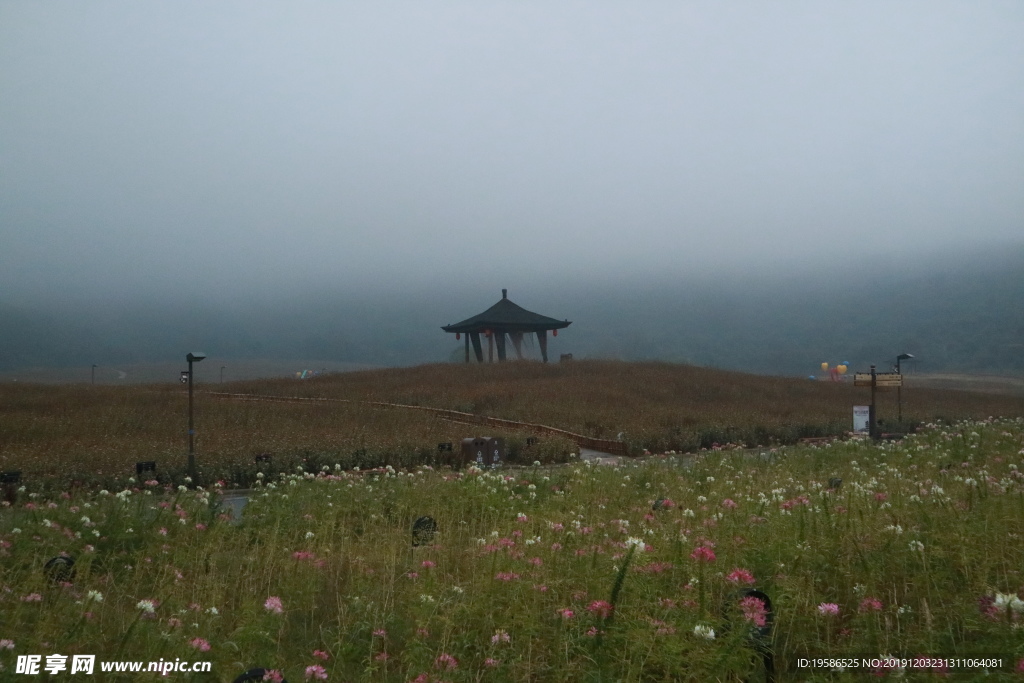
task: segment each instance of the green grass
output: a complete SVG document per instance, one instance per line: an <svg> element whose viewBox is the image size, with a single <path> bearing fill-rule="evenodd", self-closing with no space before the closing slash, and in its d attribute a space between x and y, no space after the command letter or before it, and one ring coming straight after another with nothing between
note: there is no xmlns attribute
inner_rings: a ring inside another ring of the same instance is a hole
<svg viewBox="0 0 1024 683"><path fill-rule="evenodd" d="M13 649L0 649L0 662L9 674L18 654L91 653L104 659L212 661L213 673L184 680L227 680L256 665L282 670L290 681L302 681L307 666L321 665L331 681L763 681L759 656L748 642L749 622L726 606L744 569L775 605L774 653L780 680L864 681L864 672L797 669L801 657L985 655L1003 658L1003 668L984 680L1020 680L1012 671L1024 656L1024 610L992 604L1024 596L1024 421L1018 419L933 425L899 443L785 447L752 454L713 451L694 457L653 458L614 468L581 464L492 472L413 469L362 474L332 467L266 478L237 525L220 516L217 491L182 490L134 481L122 492L20 493L17 505L0 510L0 639L13 640ZM42 574L45 561L64 551L76 559L77 576L69 585L50 585ZM440 527L433 546L411 548L410 525L420 515L432 515ZM141 613L140 600L158 601L154 615ZM281 599L282 614L264 608L270 597ZM974 680L980 673L960 671L951 680ZM826 489L831 476L844 479L838 492ZM709 548L715 559L701 562L698 547ZM821 614L822 604L838 605L838 615ZM674 504L652 511L657 498L669 498ZM630 538L644 541L644 552L631 551ZM714 640L698 635L713 628Z"/></svg>

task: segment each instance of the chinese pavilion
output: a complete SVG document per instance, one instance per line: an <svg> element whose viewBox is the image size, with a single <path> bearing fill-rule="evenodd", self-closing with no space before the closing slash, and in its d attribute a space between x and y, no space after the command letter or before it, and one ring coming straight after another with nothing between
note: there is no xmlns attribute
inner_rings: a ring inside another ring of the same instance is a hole
<svg viewBox="0 0 1024 683"><path fill-rule="evenodd" d="M465 361L470 363L470 343L478 362L484 362L481 335L488 339L488 361L493 361L494 350L496 346L498 361L503 363L507 358L506 334L510 341L518 358L523 359L522 346L524 334L536 333L543 361L547 363L547 333L550 329L555 337L558 330L568 327L571 323L567 320L561 321L525 310L507 298L507 289L502 289L502 299L485 311L458 323L441 327L445 332L455 333L457 340L465 334Z"/></svg>

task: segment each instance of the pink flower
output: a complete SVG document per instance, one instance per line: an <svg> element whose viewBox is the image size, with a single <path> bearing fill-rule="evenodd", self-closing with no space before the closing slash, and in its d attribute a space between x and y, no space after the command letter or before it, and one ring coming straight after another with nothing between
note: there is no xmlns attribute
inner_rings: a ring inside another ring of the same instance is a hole
<svg viewBox="0 0 1024 683"><path fill-rule="evenodd" d="M305 672L305 677L308 681L310 679L325 680L328 678L326 670L321 665L311 665L306 667Z"/></svg>
<svg viewBox="0 0 1024 683"><path fill-rule="evenodd" d="M429 630L425 628L418 628L416 632L418 637L422 637L424 638L429 637Z"/></svg>
<svg viewBox="0 0 1024 683"><path fill-rule="evenodd" d="M7 639L0 639L0 649L13 650L15 645L14 641Z"/></svg>
<svg viewBox="0 0 1024 683"><path fill-rule="evenodd" d="M542 559L539 557L534 557L527 561L535 566L541 566L543 563Z"/></svg>
<svg viewBox="0 0 1024 683"><path fill-rule="evenodd" d="M489 668L493 668L500 665L500 660L492 658L487 658L484 662L485 666Z"/></svg>
<svg viewBox="0 0 1024 683"><path fill-rule="evenodd" d="M202 530L206 530L207 526L206 525L201 523L197 523L195 526L196 529L202 531Z"/></svg>
<svg viewBox="0 0 1024 683"><path fill-rule="evenodd" d="M835 603L820 603L817 609L821 615L830 616L835 616L839 614L840 610L839 606Z"/></svg>
<svg viewBox="0 0 1024 683"><path fill-rule="evenodd" d="M315 650L311 653L314 657L325 661L330 658L328 653L324 651L320 650Z"/></svg>
<svg viewBox="0 0 1024 683"><path fill-rule="evenodd" d="M609 617L614 609L614 608L609 602L602 600L594 600L587 608L587 610L603 619Z"/></svg>
<svg viewBox="0 0 1024 683"><path fill-rule="evenodd" d="M764 602L758 598L753 596L749 596L739 601L739 606L743 613L745 619L753 623L755 626L762 627L766 625L766 611Z"/></svg>
<svg viewBox="0 0 1024 683"><path fill-rule="evenodd" d="M882 602L876 598L872 597L867 597L860 603L859 610L861 612L880 611L884 608Z"/></svg>
<svg viewBox="0 0 1024 683"><path fill-rule="evenodd" d="M204 639L197 637L190 642L190 645L194 648L202 652L210 651L211 647L209 642Z"/></svg>
<svg viewBox="0 0 1024 683"><path fill-rule="evenodd" d="M173 617L167 619L167 624L169 628L177 628L181 626L182 622L180 619Z"/></svg>
<svg viewBox="0 0 1024 683"><path fill-rule="evenodd" d="M492 644L506 643L510 642L510 636L506 631L502 630L497 630L491 639Z"/></svg>
<svg viewBox="0 0 1024 683"><path fill-rule="evenodd" d="M388 635L385 629L377 629L373 631L373 636L375 637L384 638Z"/></svg>
<svg viewBox="0 0 1024 683"><path fill-rule="evenodd" d="M755 579L751 572L745 569L736 568L726 577L728 581L736 584L743 583L750 585L755 584Z"/></svg>
<svg viewBox="0 0 1024 683"><path fill-rule="evenodd" d="M42 602L42 596L38 593L32 593L22 597L20 601L27 602Z"/></svg>
<svg viewBox="0 0 1024 683"><path fill-rule="evenodd" d="M562 549L562 544L556 542L552 544L551 549L553 551L558 551Z"/></svg>
<svg viewBox="0 0 1024 683"><path fill-rule="evenodd" d="M386 652L383 651L373 656L375 661L383 662L390 658L390 655Z"/></svg>
<svg viewBox="0 0 1024 683"><path fill-rule="evenodd" d="M161 527L158 531L159 535L165 536L168 534L168 530L164 527Z"/></svg>
<svg viewBox="0 0 1024 683"><path fill-rule="evenodd" d="M443 653L435 659L434 667L439 669L452 670L456 669L458 666L458 662L456 658L451 655L446 653Z"/></svg>
<svg viewBox="0 0 1024 683"><path fill-rule="evenodd" d="M528 521L528 517L524 514L520 513L517 517L517 521L519 522L523 522L523 523Z"/></svg>
<svg viewBox="0 0 1024 683"><path fill-rule="evenodd" d="M708 563L712 562L717 558L711 548L704 546L700 546L691 553L691 558L697 561Z"/></svg>
<svg viewBox="0 0 1024 683"><path fill-rule="evenodd" d="M409 572L405 575L410 579L417 579L420 575L416 572Z"/></svg>
<svg viewBox="0 0 1024 683"><path fill-rule="evenodd" d="M280 598L272 596L273 597L268 597L264 604L265 609L268 611L279 614L283 613L283 605Z"/></svg>
<svg viewBox="0 0 1024 683"><path fill-rule="evenodd" d="M436 566L434 562L429 560L424 560L421 564L422 567L427 569L432 568Z"/></svg>
<svg viewBox="0 0 1024 683"><path fill-rule="evenodd" d="M495 576L495 580L507 581L505 582L516 580L520 578L519 574L512 572L498 572Z"/></svg>
<svg viewBox="0 0 1024 683"><path fill-rule="evenodd" d="M263 680L272 683L283 683L284 679L282 673L278 670L267 670L263 676Z"/></svg>
<svg viewBox="0 0 1024 683"><path fill-rule="evenodd" d="M1019 673L1024 673L1024 658L1021 658L1018 662L1016 666L1015 671Z"/></svg>
<svg viewBox="0 0 1024 683"><path fill-rule="evenodd" d="M557 610L557 614L566 620L574 618L574 610L566 608L562 608Z"/></svg>
<svg viewBox="0 0 1024 683"><path fill-rule="evenodd" d="M727 498L722 501L721 506L730 509L734 509L739 506L736 502L729 498Z"/></svg>
<svg viewBox="0 0 1024 683"><path fill-rule="evenodd" d="M879 492L874 495L875 500L881 502L887 500L888 497L886 493L882 492Z"/></svg>

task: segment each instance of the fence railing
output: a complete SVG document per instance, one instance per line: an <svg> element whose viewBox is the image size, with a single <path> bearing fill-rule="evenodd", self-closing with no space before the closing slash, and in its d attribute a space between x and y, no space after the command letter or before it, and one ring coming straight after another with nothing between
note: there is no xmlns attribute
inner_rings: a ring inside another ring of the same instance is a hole
<svg viewBox="0 0 1024 683"><path fill-rule="evenodd" d="M332 402L365 405L381 408L415 410L427 412L445 420L462 423L497 427L513 430L523 430L567 438L580 447L615 455L630 456L626 444L620 441L593 438L551 426L517 421L440 408L374 401L365 401L320 397L296 397L218 392L203 392L208 396L229 400L305 403Z"/></svg>

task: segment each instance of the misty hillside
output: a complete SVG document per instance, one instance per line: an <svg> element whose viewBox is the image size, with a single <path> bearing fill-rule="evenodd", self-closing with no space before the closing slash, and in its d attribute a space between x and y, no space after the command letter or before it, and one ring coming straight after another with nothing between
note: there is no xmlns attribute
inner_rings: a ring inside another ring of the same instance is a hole
<svg viewBox="0 0 1024 683"><path fill-rule="evenodd" d="M551 342L551 354L572 353L578 358L656 359L766 374L801 376L817 373L821 362L848 362L858 371L873 363L883 368L901 351L917 356L909 371L1024 374L1024 256L1014 253L964 265L909 269L849 270L833 277L756 275L627 283L604 281L537 284L533 281L480 283L473 287L419 288L406 293L317 292L265 302L207 304L197 301L126 303L93 301L72 305L0 303L0 371L39 367L64 367L176 361L188 350L199 349L220 360L290 358L392 366L462 359L462 344L438 328L481 312L500 297L500 287L510 287L509 298L528 309L574 323Z"/></svg>

